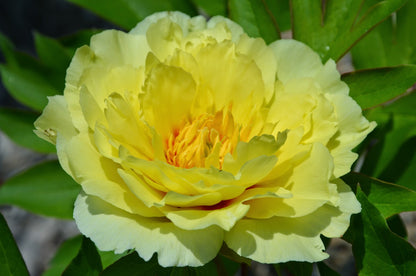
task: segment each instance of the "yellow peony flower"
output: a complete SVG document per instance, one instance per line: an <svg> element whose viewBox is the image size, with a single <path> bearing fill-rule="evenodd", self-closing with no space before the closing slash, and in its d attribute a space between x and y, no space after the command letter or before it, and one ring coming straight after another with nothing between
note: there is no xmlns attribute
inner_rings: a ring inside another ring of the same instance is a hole
<svg viewBox="0 0 416 276"><path fill-rule="evenodd" d="M318 55L307 46L294 40L279 40L267 46L262 39L248 37L239 25L223 17L213 17L208 22L201 16L191 18L179 12L163 12L149 16L128 33L114 30L105 31L92 37L90 45L78 49L67 71L64 95L51 97L42 115L35 123L37 135L55 144L61 165L83 188L75 203L74 217L81 232L92 239L100 250L122 252L134 248L144 260L149 260L156 251L161 266L202 266L215 257L224 243L239 255L264 263L295 261L315 262L327 258L320 236L339 237L347 230L351 214L360 212L360 205L351 190L339 177L349 172L358 154L351 152L375 126L362 116L360 106L348 96L349 88L341 80L334 61L330 60L323 65Z"/></svg>

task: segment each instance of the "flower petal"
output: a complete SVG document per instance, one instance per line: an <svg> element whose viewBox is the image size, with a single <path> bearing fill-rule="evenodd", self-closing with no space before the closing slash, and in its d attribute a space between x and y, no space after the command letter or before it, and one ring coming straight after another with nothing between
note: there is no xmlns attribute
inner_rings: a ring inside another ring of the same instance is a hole
<svg viewBox="0 0 416 276"><path fill-rule="evenodd" d="M237 221L244 217L250 207L250 206L244 204L238 203L231 204L228 206L223 206L220 202L219 206L214 206L211 208L209 207L201 209L190 209L186 210L176 209L162 209L166 215L175 225L183 229L188 230L203 229L212 225L216 225L227 231L231 229Z"/></svg>
<svg viewBox="0 0 416 276"><path fill-rule="evenodd" d="M223 230L216 226L212 226L201 230L184 230L177 227L171 222L165 219L150 219L127 213L115 207L96 197L81 193L78 197L75 203L74 216L78 227L83 234L91 238L100 250L104 251L115 250L115 253L122 253L130 249L135 249L142 258L146 261L150 259L154 253L158 254L159 265L166 266L200 266L207 263L215 257L221 247L223 240Z"/></svg>
<svg viewBox="0 0 416 276"><path fill-rule="evenodd" d="M191 74L187 73L183 69L171 66L167 66L162 64L158 64L153 67L146 80L145 91L142 103L144 117L149 124L153 126L157 132L161 135L162 139L167 139L168 134L170 133L188 118L189 118L191 105L195 96L196 86Z"/></svg>
<svg viewBox="0 0 416 276"><path fill-rule="evenodd" d="M89 138L84 134L79 134L71 139L65 146L65 152L68 159L69 169L70 173L75 180L80 183L84 191L91 195L97 196L115 206L131 213L139 214L145 216L159 216L160 212L154 208L151 209L146 206L134 196L124 182L120 177L117 172L118 165L111 160L101 156L93 147L90 143Z"/></svg>
<svg viewBox="0 0 416 276"><path fill-rule="evenodd" d="M240 255L262 263L277 263L291 261L297 261L316 262L327 258L329 254L323 253L324 247L319 235L321 225L317 226L308 224L308 222L301 219L276 218L262 220L246 219L241 220L228 232L226 232L224 240L229 248L230 248Z"/></svg>

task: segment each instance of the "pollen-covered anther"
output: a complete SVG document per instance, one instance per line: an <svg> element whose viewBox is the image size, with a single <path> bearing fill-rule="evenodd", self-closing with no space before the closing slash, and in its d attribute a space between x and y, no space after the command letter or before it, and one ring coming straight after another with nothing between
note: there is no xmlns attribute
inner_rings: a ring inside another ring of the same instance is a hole
<svg viewBox="0 0 416 276"><path fill-rule="evenodd" d="M193 119L182 124L182 126L173 130L165 142L165 156L168 163L177 167L185 168L200 167L208 167L215 164L215 166L221 169L224 157L228 153L232 153L239 140L239 127L234 124L232 113L220 111L214 115L210 114L203 114ZM210 160L209 164L206 159Z"/></svg>

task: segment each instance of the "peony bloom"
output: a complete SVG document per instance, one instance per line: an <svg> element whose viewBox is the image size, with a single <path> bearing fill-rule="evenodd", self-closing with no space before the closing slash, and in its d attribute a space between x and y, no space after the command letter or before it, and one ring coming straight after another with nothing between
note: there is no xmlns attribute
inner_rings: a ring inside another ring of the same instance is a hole
<svg viewBox="0 0 416 276"><path fill-rule="evenodd" d="M334 61L330 60L323 65L318 55L305 45L293 40L279 40L267 46L261 38L249 38L239 25L223 17L213 17L208 22L201 16L191 18L179 12L163 12L149 16L128 33L114 30L105 31L92 37L90 45L78 49L67 71L64 95L51 97L41 117L35 123L38 136L55 144L61 165L83 188L75 203L74 217L81 232L92 239L100 250L122 252L134 248L143 259L148 260L156 253L161 266L201 266L213 259L224 243L239 255L264 263L295 261L315 262L327 258L320 236L339 237L347 230L351 214L360 212L360 206L351 189L339 178L348 172L357 155L351 151L375 126L362 116L360 106L348 95L349 89L341 80Z"/></svg>

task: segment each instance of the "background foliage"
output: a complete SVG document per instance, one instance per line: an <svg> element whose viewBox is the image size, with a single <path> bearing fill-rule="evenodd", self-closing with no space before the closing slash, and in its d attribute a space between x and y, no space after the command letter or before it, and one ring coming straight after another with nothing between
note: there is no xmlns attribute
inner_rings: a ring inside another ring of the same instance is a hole
<svg viewBox="0 0 416 276"><path fill-rule="evenodd" d="M361 275L409 275L416 272L416 251L407 241L406 231L398 214L403 211L416 211L416 93L414 93L416 80L416 36L413 31L416 24L416 0L355 0L333 1L305 0L181 0L159 1L135 0L67 0L89 10L127 31L148 15L162 10L179 10L192 16L200 14L207 16L224 15L239 23L250 36L263 38L267 43L280 39L283 31L286 36L291 29L294 38L307 44L319 54L324 62L331 58L338 61L348 53L356 71L345 74L341 77L350 87L350 94L362 107L367 118L377 122L378 127L357 149L361 156L356 165L355 171L343 178L353 188L362 206L362 213L352 216L351 227L343 238L352 244L357 272ZM54 153L55 148L33 135L33 123L47 103L47 96L62 93L66 69L76 48L89 42L89 37L98 30L85 30L56 40L38 33L33 34L37 53L35 57L18 51L6 36L0 34L0 48L6 62L0 65L1 80L11 96L21 103L23 108L0 107L0 129L17 144L42 153ZM79 236L65 242L59 250L44 275L102 275L144 275L148 274L169 275L211 275L218 273L233 275L240 268L232 256L220 256L202 268L160 268L155 259L145 262L134 253L127 252L121 255L98 251L89 239ZM59 168L58 160L40 164L8 179L0 189L0 204L12 204L39 214L60 218L71 218L73 202L79 191L79 186ZM0 275L28 275L27 269L4 219L0 215ZM291 262L274 266L278 273L289 271L295 275L312 275L312 264ZM322 275L338 275L322 262L316 265Z"/></svg>

